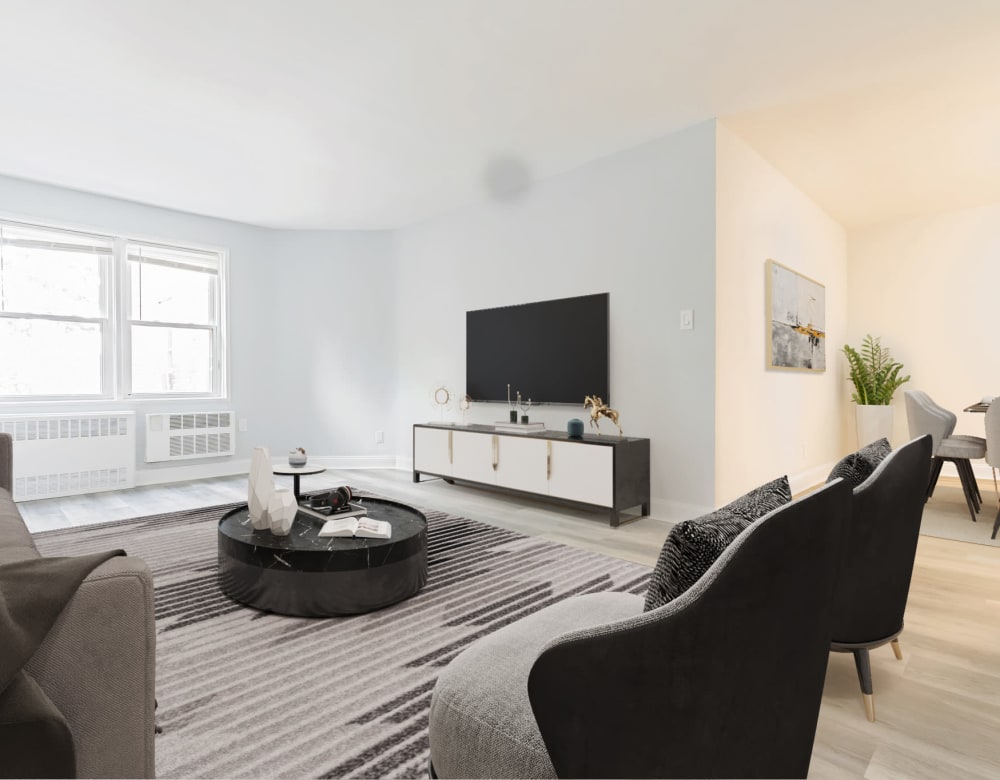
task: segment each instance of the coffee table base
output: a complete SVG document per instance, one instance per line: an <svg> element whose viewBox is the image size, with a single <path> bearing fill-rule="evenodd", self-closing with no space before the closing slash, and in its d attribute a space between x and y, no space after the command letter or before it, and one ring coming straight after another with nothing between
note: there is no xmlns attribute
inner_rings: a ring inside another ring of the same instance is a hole
<svg viewBox="0 0 1000 780"><path fill-rule="evenodd" d="M285 571L274 569L265 569L236 560L224 554L219 555L218 564L219 580L222 591L231 598L254 608L286 615L306 617L326 617L367 613L399 602L416 594L427 582L427 558L425 552L407 559L369 569L325 572Z"/></svg>

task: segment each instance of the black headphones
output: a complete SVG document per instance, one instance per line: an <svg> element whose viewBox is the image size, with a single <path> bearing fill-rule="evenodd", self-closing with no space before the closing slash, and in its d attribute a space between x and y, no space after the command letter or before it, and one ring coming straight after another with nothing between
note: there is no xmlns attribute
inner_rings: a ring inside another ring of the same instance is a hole
<svg viewBox="0 0 1000 780"><path fill-rule="evenodd" d="M331 508L334 512L346 508L353 497L353 492L349 486L341 486L327 493L321 493L314 496L309 500L314 508Z"/></svg>

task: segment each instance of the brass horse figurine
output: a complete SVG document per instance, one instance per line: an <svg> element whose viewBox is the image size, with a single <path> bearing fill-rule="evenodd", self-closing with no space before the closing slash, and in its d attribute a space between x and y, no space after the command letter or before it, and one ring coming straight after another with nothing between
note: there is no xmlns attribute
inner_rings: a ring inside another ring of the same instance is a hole
<svg viewBox="0 0 1000 780"><path fill-rule="evenodd" d="M599 418L603 416L609 419L618 428L620 437L624 434L618 421L619 417L618 411L609 408L599 396L585 396L584 409L591 408L591 426L597 428L597 435L600 435L599 422Z"/></svg>

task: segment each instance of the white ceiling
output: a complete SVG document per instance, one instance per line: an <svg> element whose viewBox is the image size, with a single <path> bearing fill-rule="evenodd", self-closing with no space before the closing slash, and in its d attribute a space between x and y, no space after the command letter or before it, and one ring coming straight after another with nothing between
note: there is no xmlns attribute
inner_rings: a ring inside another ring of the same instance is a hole
<svg viewBox="0 0 1000 780"><path fill-rule="evenodd" d="M513 196L519 187L713 117L719 117L848 227L1000 199L1000 0L143 0L0 0L0 173L258 225L291 228L375 228L403 226L487 197Z"/></svg>

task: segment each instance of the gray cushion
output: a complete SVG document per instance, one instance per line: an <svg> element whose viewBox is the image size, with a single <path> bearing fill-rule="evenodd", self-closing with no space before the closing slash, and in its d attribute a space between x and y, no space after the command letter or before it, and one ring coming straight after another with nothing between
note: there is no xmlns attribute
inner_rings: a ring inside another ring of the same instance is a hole
<svg viewBox="0 0 1000 780"><path fill-rule="evenodd" d="M640 597L622 593L600 593L570 598L517 621L477 641L449 663L437 680L432 698L429 720L431 760L438 777L485 778L551 778L556 776L531 709L527 688L529 671L543 648L553 640L569 632L592 627L641 614L643 601Z"/></svg>
<svg viewBox="0 0 1000 780"><path fill-rule="evenodd" d="M662 548L648 586L644 609L648 611L665 605L685 591L699 579L726 548L748 525L773 510L791 501L791 493L787 476L783 476L753 490L724 507L700 518L681 522L672 529Z"/></svg>
<svg viewBox="0 0 1000 780"><path fill-rule="evenodd" d="M892 452L891 446L886 438L882 438L846 456L837 463L831 471L826 481L830 482L837 478L842 478L851 485L852 489L861 485L874 471L880 462Z"/></svg>
<svg viewBox="0 0 1000 780"><path fill-rule="evenodd" d="M976 459L985 457L986 450L985 439L977 437L957 437L953 436L943 440L936 451L935 455L943 458Z"/></svg>

